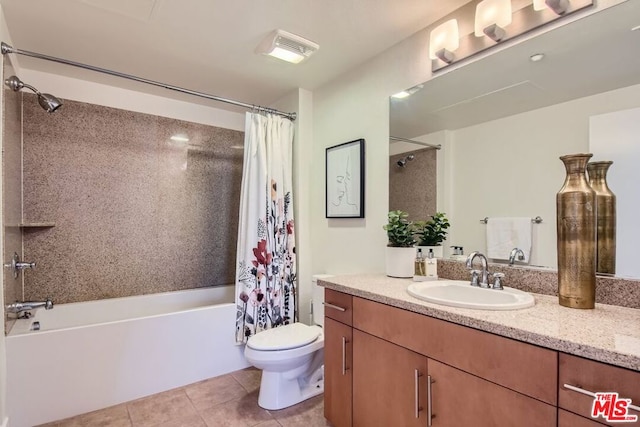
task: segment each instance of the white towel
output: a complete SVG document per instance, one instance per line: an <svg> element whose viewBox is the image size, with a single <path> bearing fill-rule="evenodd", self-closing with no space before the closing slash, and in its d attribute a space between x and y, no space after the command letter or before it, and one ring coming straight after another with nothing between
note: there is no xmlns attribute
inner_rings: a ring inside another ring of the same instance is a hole
<svg viewBox="0 0 640 427"><path fill-rule="evenodd" d="M524 262L528 263L530 257L532 245L532 223L531 218L527 217L497 217L488 219L486 229L487 257L493 259L508 260L511 250L515 248L519 248L523 251L525 258Z"/></svg>

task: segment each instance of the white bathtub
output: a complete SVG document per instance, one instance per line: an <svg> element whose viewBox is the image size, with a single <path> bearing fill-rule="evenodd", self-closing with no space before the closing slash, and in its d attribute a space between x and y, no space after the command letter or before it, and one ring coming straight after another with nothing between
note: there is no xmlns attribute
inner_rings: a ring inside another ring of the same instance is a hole
<svg viewBox="0 0 640 427"><path fill-rule="evenodd" d="M242 355L243 348L235 345L234 336L236 310L233 286L219 287L80 303L56 305L53 310L38 309L30 320L18 320L6 339L7 363L7 404L10 427L27 427L60 419L113 405L223 374L249 366ZM31 325L40 321L40 331L30 331Z"/></svg>

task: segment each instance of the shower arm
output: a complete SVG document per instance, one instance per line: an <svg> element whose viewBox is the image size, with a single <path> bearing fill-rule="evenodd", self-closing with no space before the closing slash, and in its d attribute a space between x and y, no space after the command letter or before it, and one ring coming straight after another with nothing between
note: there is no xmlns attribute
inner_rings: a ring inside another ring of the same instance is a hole
<svg viewBox="0 0 640 427"><path fill-rule="evenodd" d="M289 119L295 121L297 115L295 112L289 113L266 107L259 106L212 95L183 88L135 76L90 65L34 52L19 49L11 46L4 42L0 42L0 53L3 55L12 53L36 58L85 69L110 75L135 81L195 96L243 107L250 109L273 114L276 114Z"/></svg>

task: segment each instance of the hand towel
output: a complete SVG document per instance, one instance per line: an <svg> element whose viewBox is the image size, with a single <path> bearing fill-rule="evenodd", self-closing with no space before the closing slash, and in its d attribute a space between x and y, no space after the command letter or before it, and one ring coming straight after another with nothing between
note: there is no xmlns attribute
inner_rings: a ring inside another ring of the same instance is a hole
<svg viewBox="0 0 640 427"><path fill-rule="evenodd" d="M487 258L503 260L508 260L512 249L517 248L521 249L525 256L524 262L528 263L530 256L532 245L532 222L530 217L497 217L488 219L486 227Z"/></svg>

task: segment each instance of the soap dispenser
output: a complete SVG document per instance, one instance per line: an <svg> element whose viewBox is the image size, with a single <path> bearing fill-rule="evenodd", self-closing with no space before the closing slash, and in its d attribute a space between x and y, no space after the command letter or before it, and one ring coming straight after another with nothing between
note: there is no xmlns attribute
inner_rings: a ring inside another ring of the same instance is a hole
<svg viewBox="0 0 640 427"><path fill-rule="evenodd" d="M414 264L414 281L421 281L425 280L426 274L426 267L425 260L422 253L422 249L418 249Z"/></svg>
<svg viewBox="0 0 640 427"><path fill-rule="evenodd" d="M434 256L433 251L432 249L429 249L428 258L427 256L426 265L426 274L427 280L436 280L438 279L437 268L437 260Z"/></svg>

